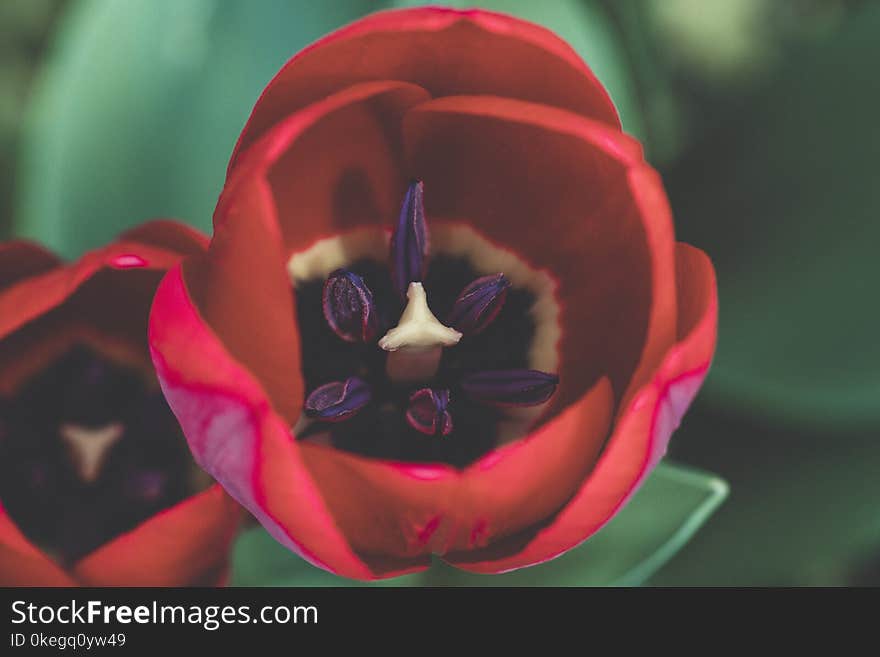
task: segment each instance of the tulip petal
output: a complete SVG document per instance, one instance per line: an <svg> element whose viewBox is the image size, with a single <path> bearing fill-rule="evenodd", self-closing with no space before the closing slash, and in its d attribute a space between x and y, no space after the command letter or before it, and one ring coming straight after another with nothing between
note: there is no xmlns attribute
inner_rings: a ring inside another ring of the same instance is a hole
<svg viewBox="0 0 880 657"><path fill-rule="evenodd" d="M300 415L304 394L300 365L300 349L293 294L286 272L271 192L265 182L253 178L237 188L235 193L227 198L224 214L229 220L217 224L208 254L187 261L184 269L187 285L200 314L237 360L245 365L262 382L276 408L293 424Z"/></svg>
<svg viewBox="0 0 880 657"><path fill-rule="evenodd" d="M237 195L236 187L261 179L268 181L276 208L275 214L287 255L347 229L364 225L382 226L398 214L407 181L402 174L401 149L398 136L404 111L428 98L427 91L413 84L390 81L377 81L352 86L318 101L278 123L240 157L240 163L230 175L214 216L215 228L224 222L229 201Z"/></svg>
<svg viewBox="0 0 880 657"><path fill-rule="evenodd" d="M218 585L225 579L229 549L241 516L239 505L226 495L218 484L150 518L132 530L110 541L82 559L74 566L74 574L84 586L111 586L122 582L127 586L165 586Z"/></svg>
<svg viewBox="0 0 880 657"><path fill-rule="evenodd" d="M362 82L376 80L401 80L421 85L434 97L458 94L490 94L521 99L568 109L596 119L612 127L620 128L617 113L605 89L571 47L547 29L509 16L478 10L465 11L428 7L417 9L380 12L356 22L318 41L292 58L266 87L240 137L230 163L230 171L235 167L241 154L264 133L286 116L340 89Z"/></svg>
<svg viewBox="0 0 880 657"><path fill-rule="evenodd" d="M711 262L703 252L684 244L677 244L676 253L677 290L679 298L678 341L669 351L647 384L639 390L621 416L593 471L564 509L545 527L479 551L448 556L448 561L465 570L486 573L502 572L546 561L579 544L601 528L628 500L664 454L670 437L704 379L714 352L717 333L717 297L714 271Z"/></svg>
<svg viewBox="0 0 880 657"><path fill-rule="evenodd" d="M365 554L384 554L399 559L483 547L493 539L531 525L562 506L588 473L607 435L613 407L610 387L605 379L559 417L528 438L499 448L462 472L443 465L394 463L365 458L317 445L303 445L302 455L335 518L356 549Z"/></svg>
<svg viewBox="0 0 880 657"><path fill-rule="evenodd" d="M0 243L0 289L5 288L20 280L43 273L60 265L62 261L53 254L39 245L34 243L22 240Z"/></svg>
<svg viewBox="0 0 880 657"><path fill-rule="evenodd" d="M186 281L203 317L239 361L246 364L268 390L273 403L292 425L299 416L304 395L299 368L299 348L293 297L285 264L291 250L304 248L354 222L385 222L392 207L398 206L403 184L396 149L388 140L389 124L398 124L404 110L426 98L425 92L412 84L377 82L356 86L322 100L279 124L249 151L221 196L215 215L215 233L207 257L186 263ZM387 216L376 208L387 208Z"/></svg>
<svg viewBox="0 0 880 657"><path fill-rule="evenodd" d="M470 531L471 542L468 548L480 548L502 537L515 535L518 531L544 519L562 507L585 479L596 461L608 435L613 415L613 393L608 379L603 378L580 399L552 421L544 425L527 438L504 446L482 458L463 473L461 486L457 492L456 510L467 509L468 518L462 522Z"/></svg>
<svg viewBox="0 0 880 657"><path fill-rule="evenodd" d="M0 586L74 586L78 583L59 566L24 537L0 505Z"/></svg>
<svg viewBox="0 0 880 657"><path fill-rule="evenodd" d="M335 521L357 552L363 555L384 555L391 560L419 560L427 568L432 549L439 549L449 536L450 525L449 516L458 475L454 469L446 465L401 463L370 459L316 444L304 443L301 448L302 457Z"/></svg>
<svg viewBox="0 0 880 657"><path fill-rule="evenodd" d="M131 241L119 241L86 254L74 263L48 269L49 254L40 254L40 268L46 271L0 289L0 337L7 335L26 323L59 305L99 272L109 269L129 269L129 265L119 265L120 258L135 256L143 263L138 267L150 270L164 270L178 262L181 256L161 248ZM20 247L13 250L20 252Z"/></svg>
<svg viewBox="0 0 880 657"><path fill-rule="evenodd" d="M208 246L209 238L196 229L177 221L156 219L146 222L126 231L120 236L120 240L127 241L133 241L144 244L148 244L176 252L182 255L190 255L201 252Z"/></svg>
<svg viewBox="0 0 880 657"><path fill-rule="evenodd" d="M149 358L144 343L144 328L153 294L163 271L180 260L180 253L156 245L125 239L88 253L73 263L56 266L0 288L0 390L10 390L21 377L46 363L78 339L111 340L140 366L148 366ZM49 265L52 255L39 251L36 262L42 270ZM172 222L160 222L167 225L166 232L174 232ZM5 253L23 253L19 246ZM0 269L4 259L0 250ZM26 324L29 330L19 331Z"/></svg>
<svg viewBox="0 0 880 657"><path fill-rule="evenodd" d="M427 213L434 225L443 220L468 222L493 243L510 250L556 279L562 334L558 348L561 385L550 406L549 419L580 397L591 383L607 373L620 402L634 378L640 385L675 339L674 242L672 220L659 177L644 161L639 144L616 129L564 110L511 99L461 96L432 100L409 111L404 121L404 139L408 154L409 174L423 179L431 194L426 197Z"/></svg>
<svg viewBox="0 0 880 657"><path fill-rule="evenodd" d="M221 483L227 492L253 513L278 541L313 564L345 576L362 579L375 577L367 566L354 554L330 514L302 460L303 447L294 441L287 424L270 406L265 389L243 365L237 362L201 317L186 288L181 267L176 267L165 276L157 292L150 320L149 341L156 371L168 402L180 422L197 462Z"/></svg>

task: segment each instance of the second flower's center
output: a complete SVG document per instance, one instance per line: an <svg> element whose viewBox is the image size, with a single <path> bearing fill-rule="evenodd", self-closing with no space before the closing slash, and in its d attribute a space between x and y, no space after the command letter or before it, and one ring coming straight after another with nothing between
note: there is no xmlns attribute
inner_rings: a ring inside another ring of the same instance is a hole
<svg viewBox="0 0 880 657"><path fill-rule="evenodd" d="M13 395L0 398L0 503L28 539L67 567L107 541L131 529L149 517L189 496L202 485L175 419L157 387L149 385L139 371L113 362L86 345L76 345L46 368L22 383Z"/></svg>
<svg viewBox="0 0 880 657"><path fill-rule="evenodd" d="M480 276L469 258L430 253L428 249L428 227L424 213L422 183L410 185L391 242L390 265L367 258L353 262L321 279L297 280L297 305L302 344L303 371L307 390L304 420L296 424L299 439L324 441L344 450L385 459L466 465L499 444L501 429L519 407L539 407L551 397L558 384L557 375L528 367L537 329L532 311L537 301L533 290L513 286L503 272Z"/></svg>

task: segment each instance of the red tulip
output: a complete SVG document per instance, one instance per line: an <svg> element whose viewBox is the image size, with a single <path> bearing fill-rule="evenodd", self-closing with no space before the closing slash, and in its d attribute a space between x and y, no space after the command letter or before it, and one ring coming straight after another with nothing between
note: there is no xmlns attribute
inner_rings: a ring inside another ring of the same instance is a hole
<svg viewBox="0 0 880 657"><path fill-rule="evenodd" d="M373 579L425 569L433 553L466 570L492 574L549 560L589 538L623 506L665 452L668 440L706 375L715 346L716 304L714 270L704 253L676 241L663 184L634 140L623 133L607 92L569 46L541 27L494 13L428 8L375 14L323 39L292 58L263 92L239 140L214 217L215 235L208 251L171 270L159 287L150 322L150 345L161 385L181 423L195 458L285 546L322 568L350 578ZM328 278L351 281L345 294L321 295ZM324 317L343 318L351 328L336 333Z"/></svg>
<svg viewBox="0 0 880 657"><path fill-rule="evenodd" d="M241 513L219 485L199 486L197 469L154 377L146 341L147 320L152 297L163 273L186 256L203 251L207 243L202 235L173 222L153 221L123 235L120 240L66 265L44 249L23 241L0 244L0 584L7 586L205 585L222 583L226 577L229 549Z"/></svg>

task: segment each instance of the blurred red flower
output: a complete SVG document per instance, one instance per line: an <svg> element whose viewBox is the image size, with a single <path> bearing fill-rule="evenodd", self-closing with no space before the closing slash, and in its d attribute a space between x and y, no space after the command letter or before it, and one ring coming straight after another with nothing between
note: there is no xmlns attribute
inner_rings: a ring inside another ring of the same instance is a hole
<svg viewBox="0 0 880 657"><path fill-rule="evenodd" d="M148 314L154 292L164 272L185 257L204 250L207 240L195 231L169 221L152 221L123 235L118 241L67 264L36 245L23 241L0 244L0 584L8 586L214 585L225 581L230 547L240 515L239 506L193 464L175 419L162 398L151 364L146 340Z"/></svg>
<svg viewBox="0 0 880 657"><path fill-rule="evenodd" d="M621 131L618 116L604 88L569 46L543 28L496 13L426 8L375 14L329 35L292 58L265 89L239 139L214 217L215 234L209 250L172 269L159 287L150 322L150 345L160 382L198 461L284 545L318 566L348 577L371 580L425 569L432 553L465 570L494 573L546 561L586 540L618 511L664 454L668 440L706 375L715 346L717 302L713 266L703 252L675 241L670 209L658 174L645 162L640 145Z"/></svg>

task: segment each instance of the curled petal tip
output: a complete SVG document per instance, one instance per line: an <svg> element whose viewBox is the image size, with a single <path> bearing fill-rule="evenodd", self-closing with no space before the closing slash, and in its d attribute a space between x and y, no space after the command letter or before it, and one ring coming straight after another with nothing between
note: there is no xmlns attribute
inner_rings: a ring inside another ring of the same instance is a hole
<svg viewBox="0 0 880 657"><path fill-rule="evenodd" d="M502 407L539 405L545 402L554 394L559 382L559 376L535 370L516 369L514 370L504 370L477 372L464 377L461 384L463 391L474 400L489 405Z"/></svg>
<svg viewBox="0 0 880 657"><path fill-rule="evenodd" d="M423 191L424 186L422 181L412 181L408 188L401 209L399 219L391 240L392 277L396 288L401 296L405 296L410 283L423 280L426 268L428 249L428 231L425 217Z"/></svg>
<svg viewBox="0 0 880 657"><path fill-rule="evenodd" d="M361 277L347 270L339 269L330 274L324 284L322 299L324 317L331 329L342 339L349 342L371 342L378 333L379 324L372 293Z"/></svg>
<svg viewBox="0 0 880 657"><path fill-rule="evenodd" d="M453 428L452 418L448 410L449 398L449 391L445 389L437 390L429 388L423 388L411 394L406 415L407 422L416 430L427 435L440 435L445 436L452 432Z"/></svg>
<svg viewBox="0 0 880 657"><path fill-rule="evenodd" d="M505 302L510 283L502 273L477 278L463 290L456 300L448 318L448 324L465 335L474 335L484 330L497 316Z"/></svg>
<svg viewBox="0 0 880 657"><path fill-rule="evenodd" d="M370 387L362 380L356 377L351 377L343 381L336 381L325 384L317 388L308 395L305 404L305 412L308 417L333 422L343 421L351 417L358 412L370 402L372 397Z"/></svg>

